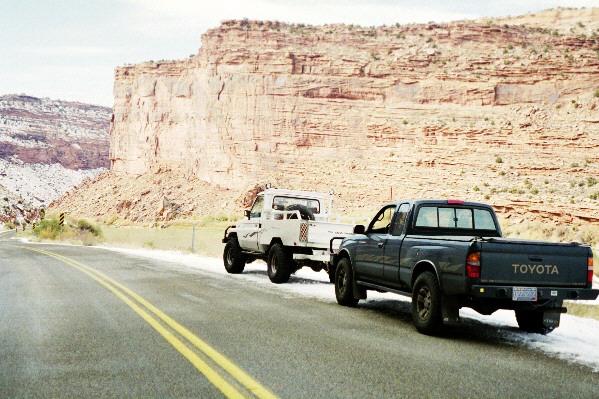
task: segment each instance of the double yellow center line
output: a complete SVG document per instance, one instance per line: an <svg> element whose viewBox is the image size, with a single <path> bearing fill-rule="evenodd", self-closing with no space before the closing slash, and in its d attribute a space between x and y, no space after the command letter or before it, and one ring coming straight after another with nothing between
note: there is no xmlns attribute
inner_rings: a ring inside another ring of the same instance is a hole
<svg viewBox="0 0 599 399"><path fill-rule="evenodd" d="M18 246L57 259L70 266L86 274L110 291L139 315L159 333L217 388L228 398L248 398L242 392L222 377L217 371L186 345L185 340L196 348L205 356L211 360L258 399L277 399L277 397L252 378L237 366L186 328L175 321L163 312L128 288L100 272L86 265L61 255L40 249L24 246Z"/></svg>

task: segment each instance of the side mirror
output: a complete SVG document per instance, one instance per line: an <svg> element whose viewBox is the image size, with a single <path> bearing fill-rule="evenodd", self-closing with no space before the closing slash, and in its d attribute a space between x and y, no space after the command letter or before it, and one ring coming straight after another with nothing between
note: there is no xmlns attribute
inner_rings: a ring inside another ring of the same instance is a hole
<svg viewBox="0 0 599 399"><path fill-rule="evenodd" d="M249 220L250 218L250 210L244 210L244 216L248 218Z"/></svg>
<svg viewBox="0 0 599 399"><path fill-rule="evenodd" d="M364 234L366 230L365 226L363 225L356 225L354 228L354 234Z"/></svg>

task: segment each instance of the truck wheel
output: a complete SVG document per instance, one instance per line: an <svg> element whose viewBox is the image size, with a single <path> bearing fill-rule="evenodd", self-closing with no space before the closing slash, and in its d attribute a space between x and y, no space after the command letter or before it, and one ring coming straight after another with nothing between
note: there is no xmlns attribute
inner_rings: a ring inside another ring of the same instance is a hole
<svg viewBox="0 0 599 399"><path fill-rule="evenodd" d="M292 258L281 244L275 243L271 248L268 255L267 268L269 278L274 284L286 283L290 277L292 269Z"/></svg>
<svg viewBox="0 0 599 399"><path fill-rule="evenodd" d="M353 297L353 276L350 261L348 258L342 258L339 262L336 268L335 279L335 291L336 299L339 304L344 306L355 307L360 300Z"/></svg>
<svg viewBox="0 0 599 399"><path fill-rule="evenodd" d="M424 272L418 276L415 282L412 297L412 316L416 329L421 333L429 335L439 332L442 325L440 296L440 289L438 281L435 275L431 272Z"/></svg>
<svg viewBox="0 0 599 399"><path fill-rule="evenodd" d="M236 238L231 238L226 244L224 249L223 258L225 268L228 273L237 274L241 273L245 269L246 257L242 252L238 242Z"/></svg>
<svg viewBox="0 0 599 399"><path fill-rule="evenodd" d="M543 320L543 311L533 310L516 310L515 313L517 322L521 330L527 332L532 333L536 333L545 335L551 332L554 328L545 326Z"/></svg>

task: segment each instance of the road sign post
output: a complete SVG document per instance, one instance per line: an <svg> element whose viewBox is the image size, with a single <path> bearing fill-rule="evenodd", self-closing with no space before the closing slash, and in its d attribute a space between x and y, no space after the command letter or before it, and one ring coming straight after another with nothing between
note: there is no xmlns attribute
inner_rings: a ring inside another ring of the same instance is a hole
<svg viewBox="0 0 599 399"><path fill-rule="evenodd" d="M195 237L196 227L196 223L193 224L192 233L192 241L191 252L192 254L195 253Z"/></svg>
<svg viewBox="0 0 599 399"><path fill-rule="evenodd" d="M64 213L60 213L59 218L60 233L59 234L59 240L62 240L62 234L64 223L65 213L63 212Z"/></svg>

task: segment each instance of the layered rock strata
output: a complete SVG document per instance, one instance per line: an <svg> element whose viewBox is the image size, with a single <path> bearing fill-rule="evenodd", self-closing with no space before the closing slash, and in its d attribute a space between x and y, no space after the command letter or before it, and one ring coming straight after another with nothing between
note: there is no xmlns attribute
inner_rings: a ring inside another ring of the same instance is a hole
<svg viewBox="0 0 599 399"><path fill-rule="evenodd" d="M337 190L340 212L355 214L369 212L390 197L450 197L491 202L508 218L543 218L575 222L599 222L598 194L599 164L599 46L596 30L584 33L487 21L372 27L345 25L312 26L255 21L226 21L203 35L199 54L183 60L118 67L115 74L115 102L111 136L111 174L136 177L166 168L184 180L192 178L238 192L259 182L273 181L280 186L308 190Z"/></svg>

